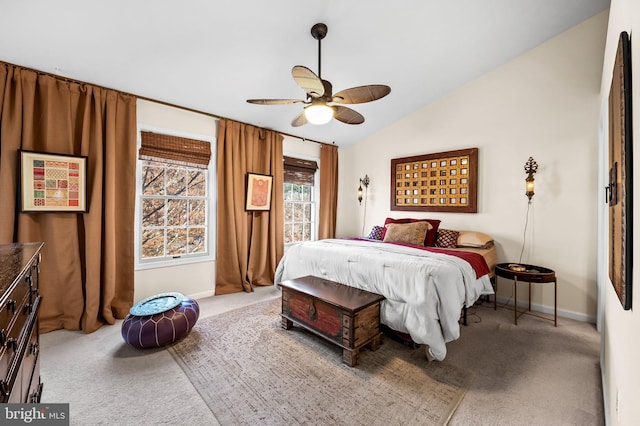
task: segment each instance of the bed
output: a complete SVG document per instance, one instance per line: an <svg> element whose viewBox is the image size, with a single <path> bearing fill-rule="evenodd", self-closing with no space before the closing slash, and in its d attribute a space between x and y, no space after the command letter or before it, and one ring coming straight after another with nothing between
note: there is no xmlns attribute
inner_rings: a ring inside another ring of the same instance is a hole
<svg viewBox="0 0 640 426"><path fill-rule="evenodd" d="M491 239L487 235L468 231L452 231L458 233L454 246L438 247L434 245L426 246L426 240L420 244L404 241L395 241L387 236L382 238L330 239L294 244L287 249L276 270L274 282L278 284L283 281L307 275L313 275L383 295L385 299L381 305L381 323L398 332L408 334L415 343L427 345L427 357L442 361L446 355L446 343L457 339L460 335L459 317L463 307L471 307L481 296L494 294L491 278L496 261L495 248ZM465 235L471 237L473 247L460 247L458 243L465 241ZM385 231L391 228L386 224Z"/></svg>

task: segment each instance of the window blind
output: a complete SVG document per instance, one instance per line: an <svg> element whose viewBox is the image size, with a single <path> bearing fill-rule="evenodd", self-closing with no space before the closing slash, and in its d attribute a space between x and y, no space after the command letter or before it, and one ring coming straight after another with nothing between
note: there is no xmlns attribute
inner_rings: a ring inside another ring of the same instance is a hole
<svg viewBox="0 0 640 426"><path fill-rule="evenodd" d="M209 142L180 137L150 132L141 132L141 147L138 154L140 159L145 160L149 160L200 168L207 168L211 157L211 148Z"/></svg>
<svg viewBox="0 0 640 426"><path fill-rule="evenodd" d="M316 161L302 159L284 156L284 179L285 183L289 183L314 186L314 176L318 166Z"/></svg>

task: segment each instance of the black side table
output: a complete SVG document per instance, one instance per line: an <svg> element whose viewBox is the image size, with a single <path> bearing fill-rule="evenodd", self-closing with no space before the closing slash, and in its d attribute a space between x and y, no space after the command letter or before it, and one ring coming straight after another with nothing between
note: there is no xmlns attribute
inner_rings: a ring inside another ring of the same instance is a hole
<svg viewBox="0 0 640 426"><path fill-rule="evenodd" d="M517 326L517 318L523 314L532 315L544 319L552 321L557 328L557 283L555 271L544 267L534 265L506 263L501 263L496 265L495 270L495 275L500 277L513 280L514 290L514 322ZM554 314L553 319L541 315L537 315L531 311L531 283L549 283L554 282ZM517 307L517 285L518 281L529 282L529 302L527 310L518 312ZM496 277L496 293L497 295L497 287L498 281Z"/></svg>

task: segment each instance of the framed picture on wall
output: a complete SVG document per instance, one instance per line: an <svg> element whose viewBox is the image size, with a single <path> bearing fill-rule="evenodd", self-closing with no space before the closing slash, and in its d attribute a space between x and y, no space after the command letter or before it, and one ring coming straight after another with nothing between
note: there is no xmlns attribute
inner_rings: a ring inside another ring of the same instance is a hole
<svg viewBox="0 0 640 426"><path fill-rule="evenodd" d="M391 191L390 204L391 210L441 212L477 213L477 205L478 147L460 150L391 159Z"/></svg>
<svg viewBox="0 0 640 426"><path fill-rule="evenodd" d="M250 211L270 211L272 185L273 177L269 175L251 173L247 173L246 196L246 203L245 210Z"/></svg>
<svg viewBox="0 0 640 426"><path fill-rule="evenodd" d="M34 213L41 212L87 212L87 157L20 150L20 187L21 211Z"/></svg>
<svg viewBox="0 0 640 426"><path fill-rule="evenodd" d="M632 117L630 40L627 32L622 32L619 37L618 45L614 64L612 82L609 95L609 182L606 188L607 192L606 197L609 207L609 277L623 308L627 310L631 309L632 296L633 226L632 228L633 210L632 188L633 180L632 155Z"/></svg>

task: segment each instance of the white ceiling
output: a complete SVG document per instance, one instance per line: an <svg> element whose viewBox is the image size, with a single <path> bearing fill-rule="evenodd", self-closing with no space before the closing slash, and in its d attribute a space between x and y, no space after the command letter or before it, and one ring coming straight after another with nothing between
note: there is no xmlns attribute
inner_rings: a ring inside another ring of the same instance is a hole
<svg viewBox="0 0 640 426"><path fill-rule="evenodd" d="M107 0L0 0L0 60L135 94L141 96L319 141L330 142L343 146L357 142L483 74L609 7L609 0L241 0L226 1L206 0ZM245 103L248 98L285 98L304 99L304 93L291 78L293 65L304 65L318 73L318 43L310 34L311 27L319 21L328 25L328 34L322 42L322 77L332 82L334 93L345 88L369 84L385 84L391 87L391 94L379 101L352 106L367 119L363 125L349 125L334 121L326 125L294 128L289 123L301 111L302 105L264 106Z"/></svg>

